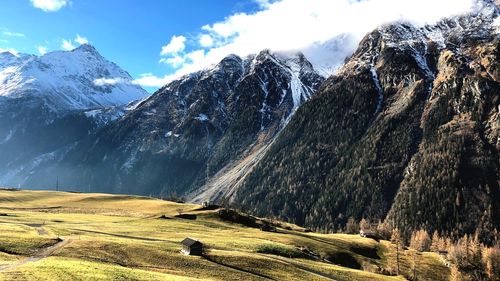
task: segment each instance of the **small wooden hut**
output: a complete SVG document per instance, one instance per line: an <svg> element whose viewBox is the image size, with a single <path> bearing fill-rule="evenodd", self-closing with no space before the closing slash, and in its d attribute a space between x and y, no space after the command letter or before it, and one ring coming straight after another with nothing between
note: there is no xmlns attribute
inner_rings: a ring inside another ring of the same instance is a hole
<svg viewBox="0 0 500 281"><path fill-rule="evenodd" d="M203 245L201 242L188 237L184 239L181 243L182 247L181 253L182 253L186 255L194 255L201 256L203 252Z"/></svg>

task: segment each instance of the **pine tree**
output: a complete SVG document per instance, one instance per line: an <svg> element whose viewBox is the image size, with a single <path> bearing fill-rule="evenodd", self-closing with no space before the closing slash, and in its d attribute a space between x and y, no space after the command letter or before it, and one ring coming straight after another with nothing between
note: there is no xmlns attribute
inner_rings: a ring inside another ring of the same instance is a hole
<svg viewBox="0 0 500 281"><path fill-rule="evenodd" d="M353 234L357 233L359 232L359 228L357 223L353 217L350 217L347 222L346 225L346 233Z"/></svg>
<svg viewBox="0 0 500 281"><path fill-rule="evenodd" d="M398 229L397 228L393 230L391 237L391 242L395 244L396 246L396 257L394 267L396 270L396 275L399 275L400 273L400 248L402 245L401 241L402 243L401 235Z"/></svg>
<svg viewBox="0 0 500 281"><path fill-rule="evenodd" d="M425 230L418 230L420 231L413 232L411 236L410 243L410 247L421 252L428 251L430 250L431 244L431 240L428 234Z"/></svg>
<svg viewBox="0 0 500 281"><path fill-rule="evenodd" d="M392 229L388 222L383 222L383 223L379 221L378 225L377 226L377 232L379 236L383 239L388 240L390 239L392 233Z"/></svg>
<svg viewBox="0 0 500 281"><path fill-rule="evenodd" d="M463 281L464 279L460 271L456 265L452 265L451 269L450 280L451 281Z"/></svg>
<svg viewBox="0 0 500 281"><path fill-rule="evenodd" d="M483 250L482 257L482 261L484 265L486 276L491 280L500 280L500 248L497 244L497 246L490 248L486 248Z"/></svg>
<svg viewBox="0 0 500 281"><path fill-rule="evenodd" d="M434 252L438 252L441 248L440 247L440 239L439 235L437 231L434 231L432 238L432 240L430 250Z"/></svg>
<svg viewBox="0 0 500 281"><path fill-rule="evenodd" d="M362 230L366 230L370 229L370 226L368 222L363 218L362 219L359 224L359 229Z"/></svg>

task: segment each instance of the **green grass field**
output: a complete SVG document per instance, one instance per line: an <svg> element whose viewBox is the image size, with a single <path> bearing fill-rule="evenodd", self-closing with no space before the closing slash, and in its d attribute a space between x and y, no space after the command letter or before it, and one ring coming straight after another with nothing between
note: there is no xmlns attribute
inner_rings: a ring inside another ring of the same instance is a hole
<svg viewBox="0 0 500 281"><path fill-rule="evenodd" d="M395 255L394 246L386 241L379 242L354 235L309 233L296 226L284 224L274 232L266 232L240 224L222 220L216 210L201 210L199 205L174 203L145 197L41 191L16 191L0 189L0 280L333 280L406 280L405 276L410 276L414 252L408 249L401 254L401 267L403 276L387 276L379 273L388 268ZM418 280L449 280L449 271L437 255L432 253L420 253L416 259ZM204 243L208 248L204 257L180 255L180 241L186 237L192 237ZM195 220L174 217L180 213L197 215Z"/></svg>

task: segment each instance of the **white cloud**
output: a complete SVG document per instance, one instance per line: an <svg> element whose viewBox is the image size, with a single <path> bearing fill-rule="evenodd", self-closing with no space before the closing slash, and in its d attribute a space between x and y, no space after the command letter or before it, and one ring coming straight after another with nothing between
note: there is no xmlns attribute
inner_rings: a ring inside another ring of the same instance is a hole
<svg viewBox="0 0 500 281"><path fill-rule="evenodd" d="M43 46L38 46L37 49L40 55L43 55L47 53L47 48Z"/></svg>
<svg viewBox="0 0 500 281"><path fill-rule="evenodd" d="M180 66L184 63L185 59L183 57L179 56L175 56L167 58L161 58L159 61L160 63L164 63L169 65L175 68L179 67Z"/></svg>
<svg viewBox="0 0 500 281"><path fill-rule="evenodd" d="M63 7L68 4L69 1L65 0L30 0L33 6L42 10L46 12L53 12L57 11Z"/></svg>
<svg viewBox="0 0 500 281"><path fill-rule="evenodd" d="M96 79L93 81L94 85L99 86L103 86L121 84L125 84L130 83L129 81L119 77L115 78L102 78Z"/></svg>
<svg viewBox="0 0 500 281"><path fill-rule="evenodd" d="M211 36L207 34L204 34L200 36L199 43L202 47L209 47L213 46L214 43L212 38Z"/></svg>
<svg viewBox="0 0 500 281"><path fill-rule="evenodd" d="M61 47L65 50L69 51L72 50L76 48L76 46L74 46L71 40L66 40L64 39L63 38Z"/></svg>
<svg viewBox="0 0 500 281"><path fill-rule="evenodd" d="M181 52L185 49L185 45L186 37L182 36L183 35L177 36L174 35L168 44L162 47L161 54L162 55L168 55L175 54Z"/></svg>
<svg viewBox="0 0 500 281"><path fill-rule="evenodd" d="M76 42L80 44L80 45L87 44L89 43L88 39L84 37L81 37L78 33L76 37L74 40Z"/></svg>
<svg viewBox="0 0 500 281"><path fill-rule="evenodd" d="M5 31L2 33L6 36L15 37L25 37L25 34L16 32Z"/></svg>
<svg viewBox="0 0 500 281"><path fill-rule="evenodd" d="M151 73L146 73L139 76L141 77L133 81L133 83L139 85L143 87L154 87L158 88L163 86L177 77L171 75L167 75L163 77L159 77L154 75Z"/></svg>
<svg viewBox="0 0 500 281"><path fill-rule="evenodd" d="M61 48L68 51L75 49L77 46L90 43L89 42L89 40L85 37L83 37L78 34L77 34L74 40L69 40L63 39L61 44Z"/></svg>
<svg viewBox="0 0 500 281"><path fill-rule="evenodd" d="M198 50L190 52L185 55L186 60L191 62L196 63L204 59L205 57L205 51L203 50Z"/></svg>
<svg viewBox="0 0 500 281"><path fill-rule="evenodd" d="M262 8L268 8L270 6L271 2L270 0L255 0L256 3Z"/></svg>
<svg viewBox="0 0 500 281"><path fill-rule="evenodd" d="M11 48L6 49L4 48L0 48L0 53L7 52L9 52L14 55L16 56L20 53L15 49Z"/></svg>
<svg viewBox="0 0 500 281"><path fill-rule="evenodd" d="M145 76L137 80L147 81L149 85L159 86L185 74L205 68L218 62L226 56L232 53L243 56L259 52L264 49L270 49L276 51L303 51L310 59L320 61L328 59L338 60L330 64L338 64L355 49L359 41L364 35L382 24L397 21L405 21L418 26L435 23L442 18L470 11L473 7L474 0L317 0L282 0L278 1L260 0L255 0L262 9L256 13L238 13L227 17L224 21L208 24L200 28L199 40L206 35L212 39L212 45L201 55L202 48L207 48L205 42L198 41L199 46L194 46L188 51L184 51L186 39L183 35L173 36L169 44L162 48L161 55L167 56L175 53L178 57L182 58L182 64L175 72L162 77L152 75ZM341 39L332 46L321 48L322 44L331 44L331 39L336 37ZM328 48L334 48L334 55ZM176 62L181 60L176 58Z"/></svg>

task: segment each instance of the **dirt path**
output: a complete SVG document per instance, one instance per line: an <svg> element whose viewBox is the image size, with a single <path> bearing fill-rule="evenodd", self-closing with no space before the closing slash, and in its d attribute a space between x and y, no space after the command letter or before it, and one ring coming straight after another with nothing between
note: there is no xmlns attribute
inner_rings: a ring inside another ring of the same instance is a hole
<svg viewBox="0 0 500 281"><path fill-rule="evenodd" d="M222 266L235 270L252 275L256 277L265 279L270 280L276 280L271 277L254 272L244 269L234 266L222 263L222 262L217 261L214 259L206 255L204 256L203 256L206 260L216 264Z"/></svg>
<svg viewBox="0 0 500 281"><path fill-rule="evenodd" d="M126 235L122 234L118 234L106 232L90 230L73 228L69 228L69 229L74 231L92 233L110 236L123 238L139 240L146 241L165 242L178 244L178 242L175 242L167 240L155 238L142 237Z"/></svg>
<svg viewBox="0 0 500 281"><path fill-rule="evenodd" d="M42 250L34 255L8 265L1 265L0 268L0 272L2 272L10 270L23 265L31 262L35 262L41 260L50 256L57 250L63 247L72 242L72 239L65 239L49 247Z"/></svg>
<svg viewBox="0 0 500 281"><path fill-rule="evenodd" d="M321 272L302 265L296 262L292 262L284 258L277 256L261 254L258 255L260 255L268 258L273 259L282 263L290 266L291 265L301 270L317 277L329 280L339 281L343 281L338 279L339 278L331 275Z"/></svg>

